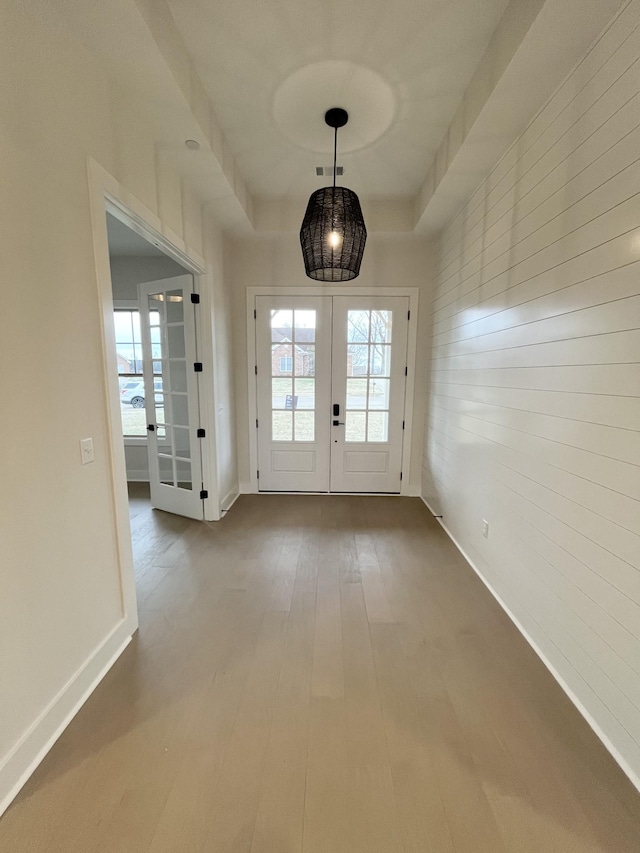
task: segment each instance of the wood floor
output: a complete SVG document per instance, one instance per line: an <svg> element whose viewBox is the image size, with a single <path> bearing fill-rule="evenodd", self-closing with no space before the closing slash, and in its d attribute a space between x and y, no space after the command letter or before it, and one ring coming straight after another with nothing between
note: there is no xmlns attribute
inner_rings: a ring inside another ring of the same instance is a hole
<svg viewBox="0 0 640 853"><path fill-rule="evenodd" d="M140 631L0 821L0 851L11 853L170 851L177 853L418 853L528 851L640 851L640 797L418 499L333 496L243 496L220 524L200 524L150 510L142 489L132 494L132 523L139 589Z"/></svg>

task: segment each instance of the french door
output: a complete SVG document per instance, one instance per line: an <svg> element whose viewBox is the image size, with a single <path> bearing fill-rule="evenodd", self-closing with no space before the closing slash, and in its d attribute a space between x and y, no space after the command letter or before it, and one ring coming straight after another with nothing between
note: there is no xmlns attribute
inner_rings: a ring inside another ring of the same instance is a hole
<svg viewBox="0 0 640 853"><path fill-rule="evenodd" d="M156 508L195 519L203 519L201 452L197 433L199 422L194 307L192 303L193 277L188 275L138 285L142 343L151 502Z"/></svg>
<svg viewBox="0 0 640 853"><path fill-rule="evenodd" d="M403 438L408 316L408 297L353 296L256 296L256 327L259 484L260 491L400 492Z"/></svg>

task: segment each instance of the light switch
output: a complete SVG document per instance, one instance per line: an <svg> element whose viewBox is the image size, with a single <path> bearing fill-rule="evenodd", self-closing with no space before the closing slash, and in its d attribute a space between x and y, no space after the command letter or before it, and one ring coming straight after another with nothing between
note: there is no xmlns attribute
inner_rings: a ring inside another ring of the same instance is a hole
<svg viewBox="0 0 640 853"><path fill-rule="evenodd" d="M81 455L81 461L83 465L94 461L94 457L93 442L92 438L85 438L80 441Z"/></svg>

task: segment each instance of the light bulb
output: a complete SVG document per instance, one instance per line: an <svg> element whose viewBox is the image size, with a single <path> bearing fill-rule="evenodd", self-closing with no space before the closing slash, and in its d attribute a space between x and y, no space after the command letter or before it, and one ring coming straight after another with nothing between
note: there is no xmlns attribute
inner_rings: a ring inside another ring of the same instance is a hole
<svg viewBox="0 0 640 853"><path fill-rule="evenodd" d="M328 237L328 241L329 245L333 248L337 248L341 245L342 237L337 231L334 230L329 233Z"/></svg>

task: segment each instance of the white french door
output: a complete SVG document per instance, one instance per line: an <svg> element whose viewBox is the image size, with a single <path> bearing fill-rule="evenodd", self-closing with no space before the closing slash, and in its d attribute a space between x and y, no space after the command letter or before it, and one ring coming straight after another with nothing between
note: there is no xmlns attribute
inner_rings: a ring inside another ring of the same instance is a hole
<svg viewBox="0 0 640 853"><path fill-rule="evenodd" d="M151 503L156 508L195 519L203 519L202 471L200 447L197 433L199 424L194 307L192 303L193 277L188 275L138 285L145 390Z"/></svg>
<svg viewBox="0 0 640 853"><path fill-rule="evenodd" d="M260 491L400 492L407 354L408 297L358 296L256 296L255 309L256 326L259 486Z"/></svg>

